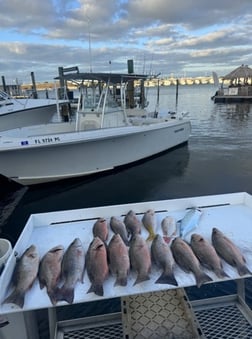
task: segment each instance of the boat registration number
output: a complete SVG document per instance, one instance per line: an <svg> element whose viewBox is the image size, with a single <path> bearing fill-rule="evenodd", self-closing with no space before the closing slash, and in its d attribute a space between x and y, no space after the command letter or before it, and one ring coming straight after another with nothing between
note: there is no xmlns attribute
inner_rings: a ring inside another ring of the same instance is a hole
<svg viewBox="0 0 252 339"><path fill-rule="evenodd" d="M58 137L45 137L47 138L36 139L34 140L35 144L38 144L51 143L60 141L60 138Z"/></svg>

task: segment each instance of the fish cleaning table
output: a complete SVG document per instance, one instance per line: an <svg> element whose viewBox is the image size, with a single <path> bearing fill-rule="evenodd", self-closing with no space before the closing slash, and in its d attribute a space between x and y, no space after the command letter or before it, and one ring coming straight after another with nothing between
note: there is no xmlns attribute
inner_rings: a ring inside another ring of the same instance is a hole
<svg viewBox="0 0 252 339"><path fill-rule="evenodd" d="M202 212L197 228L184 237L189 242L191 233L198 233L210 241L212 228L216 227L232 240L241 251L246 259L248 268L252 271L252 196L243 192L240 193L206 196L128 204L37 214L31 215L25 226L23 231L18 240L0 278L0 314L8 316L14 314L30 312L40 309L49 309L51 323L59 323L54 319L52 305L45 289L41 290L37 279L32 288L26 293L24 307L21 309L12 304L4 304L3 301L10 292L10 284L16 261L16 255L20 256L32 243L37 246L41 258L51 248L60 244L67 248L74 238L79 237L83 243L86 252L89 244L92 239L92 226L99 217L105 218L109 222L111 215L122 219L130 210L134 211L141 220L143 214L149 209L155 210L157 225L156 233L161 233L161 222L165 216L173 216L177 221L182 219L189 208L199 208ZM162 299L171 298L180 305L182 300L188 299L183 296L185 287L195 286L195 278L193 274L184 272L180 267L176 266L174 272L179 287L154 283L161 274L159 269L153 268L149 280L133 286L137 274L131 271L128 277L127 286L114 286L115 277L111 276L104 282L104 296L98 296L93 293L87 293L90 283L86 272L83 284L77 283L75 290L74 304L78 304L105 299L120 297L122 302L122 313L121 317L122 331L126 338L148 338L147 334L140 336L133 334L134 329L141 333L141 329L136 326L138 318L142 319L139 313L142 305L145 305L146 300L150 302L151 307L147 318L146 306L143 306L144 320L143 325L146 331L152 315L157 328L162 328L167 338L167 330L162 324L161 315L165 314L164 318L174 317L174 312L166 311L158 304L157 299L165 304L173 304ZM186 303L182 302L184 311L188 319L192 318L185 327L190 325L192 330L200 337L203 325L199 320L205 305L210 312L208 303L218 305L218 299L210 301ZM212 271L204 270L212 278L212 282L218 282L230 280L240 280L251 275L240 277L235 269L223 261L223 267L229 278L219 279ZM250 310L240 296L229 300L226 304L238 305L250 328ZM146 239L149 233L142 227L142 236ZM65 306L67 302L61 301L56 306ZM54 329L59 327L51 325L51 337ZM112 231L109 232L109 240L112 236ZM172 335L180 337L171 331ZM155 319L156 314L161 317ZM65 326L61 323L61 330Z"/></svg>

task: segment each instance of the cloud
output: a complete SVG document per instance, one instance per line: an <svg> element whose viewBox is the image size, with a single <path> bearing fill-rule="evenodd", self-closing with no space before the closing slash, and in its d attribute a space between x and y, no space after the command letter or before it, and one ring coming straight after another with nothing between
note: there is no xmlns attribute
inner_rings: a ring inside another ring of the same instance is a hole
<svg viewBox="0 0 252 339"><path fill-rule="evenodd" d="M107 71L109 66L108 61L112 62L110 67L114 71L126 71L127 58L134 59L136 65L135 70L155 69L156 72L167 76L170 72L183 73L186 69L187 75L197 75L206 69L212 70L222 68L224 73L237 66L242 62L246 64L252 64L252 39L250 34L252 27L251 0L241 0L230 5L230 0L213 0L208 2L200 0L129 0L23 0L21 5L20 0L9 0L1 3L0 22L1 35L0 50L0 69L3 74L13 78L17 74L27 74L31 71L35 72L37 79L49 80L56 76L58 67L79 66L81 70L89 70L91 61L93 69L97 71Z"/></svg>

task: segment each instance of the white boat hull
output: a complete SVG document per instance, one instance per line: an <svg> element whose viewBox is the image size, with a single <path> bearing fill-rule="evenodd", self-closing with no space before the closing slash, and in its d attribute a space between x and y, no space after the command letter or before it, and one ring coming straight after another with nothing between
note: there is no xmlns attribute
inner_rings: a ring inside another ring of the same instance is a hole
<svg viewBox="0 0 252 339"><path fill-rule="evenodd" d="M68 178L88 175L104 171L110 170L116 167L132 163L154 155L188 141L191 129L190 122L181 120L177 121L172 121L155 124L148 126L141 126L114 128L109 128L101 130L67 133L61 138L56 134L47 136L42 138L38 137L29 138L29 144L26 144L26 139L19 139L14 146L12 141L7 141L0 150L0 173L22 184L29 185L48 182Z"/></svg>

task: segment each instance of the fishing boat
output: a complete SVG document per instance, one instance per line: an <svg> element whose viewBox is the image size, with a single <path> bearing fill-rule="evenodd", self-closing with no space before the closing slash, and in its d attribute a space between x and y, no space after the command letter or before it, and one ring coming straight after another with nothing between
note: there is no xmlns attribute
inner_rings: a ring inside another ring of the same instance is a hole
<svg viewBox="0 0 252 339"><path fill-rule="evenodd" d="M88 175L109 170L144 159L187 142L189 138L191 129L190 121L182 116L159 117L156 111L154 116L146 116L144 108L129 96L133 91L129 90L130 82L147 78L144 76L138 75L103 73L81 73L73 75L83 80L81 85L76 117L73 121L65 122L53 122L46 124L30 126L0 132L0 173L22 184L29 185ZM136 107L137 103L141 114L136 115ZM134 112L133 116L128 113L131 108ZM89 81L84 83L84 79Z"/></svg>
<svg viewBox="0 0 252 339"><path fill-rule="evenodd" d="M57 112L60 113L60 111L63 106L68 104L68 100L49 99L19 98L15 98L11 96L4 91L0 90L0 132L12 128L20 128L25 126L36 125L49 122Z"/></svg>

